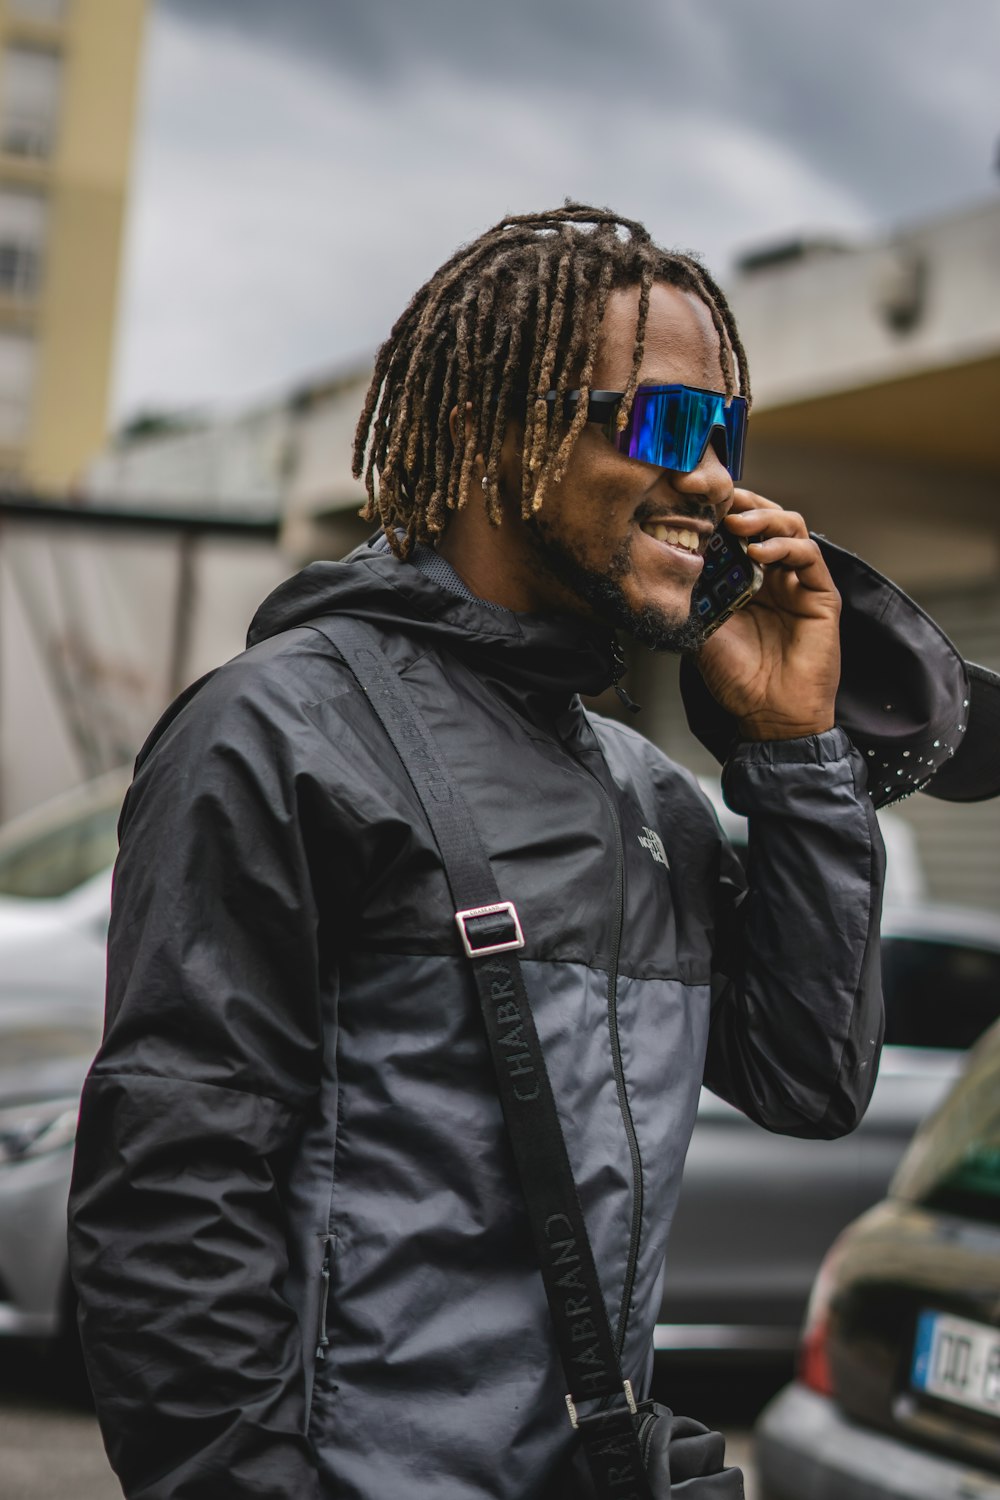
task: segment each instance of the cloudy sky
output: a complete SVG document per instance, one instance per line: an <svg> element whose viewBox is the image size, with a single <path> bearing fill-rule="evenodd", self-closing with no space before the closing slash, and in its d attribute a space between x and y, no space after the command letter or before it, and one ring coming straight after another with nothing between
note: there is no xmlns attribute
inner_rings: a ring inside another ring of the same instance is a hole
<svg viewBox="0 0 1000 1500"><path fill-rule="evenodd" d="M453 249L511 211L549 207L571 196L642 218L664 244L699 249L723 280L740 250L804 231L863 238L988 197L1000 189L995 163L1000 135L1000 8L994 0L548 0L150 0L119 331L114 407L118 419L145 409L253 402L371 353L413 291Z"/></svg>

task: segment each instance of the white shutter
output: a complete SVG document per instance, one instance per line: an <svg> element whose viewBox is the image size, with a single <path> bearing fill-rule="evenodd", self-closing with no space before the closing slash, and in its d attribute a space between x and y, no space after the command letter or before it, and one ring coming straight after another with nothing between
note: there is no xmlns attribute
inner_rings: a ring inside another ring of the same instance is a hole
<svg viewBox="0 0 1000 1500"><path fill-rule="evenodd" d="M37 292L45 240L47 202L41 194L4 188L0 190L0 296L31 298Z"/></svg>
<svg viewBox="0 0 1000 1500"><path fill-rule="evenodd" d="M61 76L61 60L57 52L13 44L5 50L0 71L0 146L9 153L42 158L50 153L54 143L58 112Z"/></svg>
<svg viewBox="0 0 1000 1500"><path fill-rule="evenodd" d="M33 338L27 335L2 330L0 334L0 443L17 445L23 441L27 432L35 368L36 348Z"/></svg>
<svg viewBox="0 0 1000 1500"><path fill-rule="evenodd" d="M7 0L8 11L15 16L46 23L59 23L64 17L67 6L67 0Z"/></svg>

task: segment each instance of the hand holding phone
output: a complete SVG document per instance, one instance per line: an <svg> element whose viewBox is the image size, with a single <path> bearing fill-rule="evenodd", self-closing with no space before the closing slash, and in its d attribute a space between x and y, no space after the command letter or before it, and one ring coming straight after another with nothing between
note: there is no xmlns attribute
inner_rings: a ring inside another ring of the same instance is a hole
<svg viewBox="0 0 1000 1500"><path fill-rule="evenodd" d="M766 607L733 616L735 598L726 595L738 586L735 577L710 606L716 620L732 616L730 629L716 632L697 653L698 666L713 697L738 721L740 736L747 740L791 739L821 732L835 724L840 652L840 599L825 561L802 516L748 490L737 488L724 524L732 546L745 537L750 554L744 567L758 561L764 573L758 596ZM716 563L704 580L709 596L721 570Z"/></svg>

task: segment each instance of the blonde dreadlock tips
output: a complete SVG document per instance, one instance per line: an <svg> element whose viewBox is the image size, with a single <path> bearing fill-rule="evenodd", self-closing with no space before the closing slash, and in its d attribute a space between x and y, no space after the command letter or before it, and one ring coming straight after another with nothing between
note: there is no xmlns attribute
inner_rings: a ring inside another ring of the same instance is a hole
<svg viewBox="0 0 1000 1500"><path fill-rule="evenodd" d="M480 481L490 522L502 523L496 476L503 437L512 423L521 429L521 514L537 513L549 486L561 479L586 420L585 400L568 420L561 397L571 388L589 389L607 300L615 289L637 286L640 294L632 367L618 421L624 424L643 356L650 287L660 280L695 295L708 309L719 339L721 372L726 392L750 395L746 358L730 308L717 284L694 257L656 247L644 226L605 209L569 202L557 210L508 217L455 253L413 297L379 351L355 436L352 471L365 485L364 519L379 522L394 552L405 559L415 542L439 535L467 496L476 454L483 454L487 472ZM466 410L469 424L464 440L452 441L449 412Z"/></svg>

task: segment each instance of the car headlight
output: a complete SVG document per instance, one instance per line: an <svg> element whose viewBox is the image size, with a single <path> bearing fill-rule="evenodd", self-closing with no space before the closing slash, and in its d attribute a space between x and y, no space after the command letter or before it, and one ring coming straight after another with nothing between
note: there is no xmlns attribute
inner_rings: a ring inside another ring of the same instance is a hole
<svg viewBox="0 0 1000 1500"><path fill-rule="evenodd" d="M0 1166L40 1156L72 1144L75 1138L79 1106L77 1099L58 1098L0 1109Z"/></svg>

